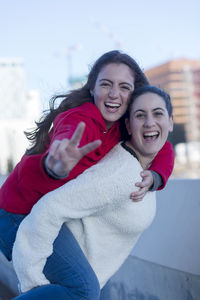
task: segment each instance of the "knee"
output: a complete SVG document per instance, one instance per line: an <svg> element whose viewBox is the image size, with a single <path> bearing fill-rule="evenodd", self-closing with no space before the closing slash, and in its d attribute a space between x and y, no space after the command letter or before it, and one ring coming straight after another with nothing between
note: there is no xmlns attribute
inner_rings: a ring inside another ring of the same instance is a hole
<svg viewBox="0 0 200 300"><path fill-rule="evenodd" d="M18 297L12 299L15 300L29 300L44 299L53 300L57 299L61 300L72 299L70 294L66 288L56 284L48 284L50 285L45 285L36 287L26 292L19 295Z"/></svg>
<svg viewBox="0 0 200 300"><path fill-rule="evenodd" d="M92 289L86 289L88 290L83 291L83 289L79 290L79 288L75 289L75 291L73 287L73 289L67 288L57 284L44 285L44 286L37 287L22 294L12 299L15 300L29 300L44 299L53 300L58 299L62 300L71 299L75 299L94 300L98 300L100 296L100 289L98 284L96 282L96 287L94 284Z"/></svg>

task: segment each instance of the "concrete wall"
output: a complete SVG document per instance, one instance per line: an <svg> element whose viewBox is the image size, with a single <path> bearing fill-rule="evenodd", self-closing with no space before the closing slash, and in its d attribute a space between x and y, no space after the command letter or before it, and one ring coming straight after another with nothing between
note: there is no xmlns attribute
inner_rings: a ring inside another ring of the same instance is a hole
<svg viewBox="0 0 200 300"><path fill-rule="evenodd" d="M199 233L200 227L200 179L182 180L174 179L169 181L165 189L161 191L157 192L157 214L155 219L151 226L144 233L136 245L132 252L132 254L138 257L158 264L194 274L200 275L200 237Z"/></svg>
<svg viewBox="0 0 200 300"><path fill-rule="evenodd" d="M175 270L142 260L133 256L129 256L129 257L118 272L116 273L102 291L101 298L100 300L200 300L200 278L199 276Z"/></svg>

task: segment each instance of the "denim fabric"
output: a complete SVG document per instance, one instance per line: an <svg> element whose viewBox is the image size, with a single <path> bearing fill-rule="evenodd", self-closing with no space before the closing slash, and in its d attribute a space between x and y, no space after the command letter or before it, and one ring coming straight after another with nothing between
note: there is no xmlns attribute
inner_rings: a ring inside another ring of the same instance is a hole
<svg viewBox="0 0 200 300"><path fill-rule="evenodd" d="M51 283L51 285L46 285L39 287L37 287L13 299L16 300L30 300L34 299L63 300L97 300L100 296L100 286L95 274L71 232L65 225L63 225L57 238L54 243L54 250L52 255L47 260L44 270L45 275Z"/></svg>
<svg viewBox="0 0 200 300"><path fill-rule="evenodd" d="M17 231L20 224L26 215L13 214L6 211L0 208L0 250L6 257L9 261L12 260L12 249L16 236Z"/></svg>
<svg viewBox="0 0 200 300"><path fill-rule="evenodd" d="M37 299L41 299L56 300L54 299L66 300L71 299L76 300L80 299L89 300L98 300L100 296L100 289L98 280L93 270L87 260L78 243L69 229L64 225L63 225L56 240L54 241L53 253L47 260L44 270L45 275L52 284L35 288L15 298L16 300ZM7 212L0 208L0 249L7 258L7 259L11 260L12 256L12 249L18 228L25 215L18 215Z"/></svg>
<svg viewBox="0 0 200 300"><path fill-rule="evenodd" d="M88 262L78 243L71 232L66 225L63 225L61 229L57 238L54 243L54 249L53 253L47 260L47 262L44 268L44 273L47 278L51 283L58 284L69 287L67 292L69 299L89 299L94 300L99 299L100 293L100 288L98 280L92 268Z"/></svg>

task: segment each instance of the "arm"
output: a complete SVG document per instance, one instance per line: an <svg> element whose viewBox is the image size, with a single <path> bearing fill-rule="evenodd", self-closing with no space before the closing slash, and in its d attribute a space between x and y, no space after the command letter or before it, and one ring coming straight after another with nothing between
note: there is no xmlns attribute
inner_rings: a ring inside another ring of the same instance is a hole
<svg viewBox="0 0 200 300"><path fill-rule="evenodd" d="M99 135L97 133L96 126L95 120L96 116L91 107L87 108L77 107L66 111L58 115L53 122L53 127L49 134L49 143L46 149L43 153L39 155L40 159L37 169L39 179L40 177L41 187L38 187L38 190L43 192L42 186L43 182L50 182L54 186L58 187L62 185L66 182L66 176L57 176L56 181L54 176L49 176L46 170L51 169L52 172L56 172L53 165L53 159L49 160L47 164L47 168L45 170L46 158L50 159L52 153L55 153L55 149L63 141L65 141L64 147L65 149L66 142L71 139L76 130L77 126L81 121L85 123L86 127L81 137L79 147L82 147L89 143L99 139ZM97 162L99 157L95 154L95 150L87 154L88 159ZM74 167L72 166L66 171L66 173ZM57 163L55 168L58 169L59 162ZM91 114L93 113L94 117L92 119ZM50 189L43 193L45 193L53 189ZM61 175L64 174L65 169ZM71 180L71 173L70 175L69 175Z"/></svg>
<svg viewBox="0 0 200 300"><path fill-rule="evenodd" d="M22 291L26 291L36 286L49 283L43 274L43 270L47 257L50 256L53 250L53 243L58 234L63 223L73 219L86 217L96 213L101 213L110 205L113 207L120 204L124 201L130 201L129 196L133 188L133 183L139 181L139 174L141 171L141 167L137 161L126 151L112 153L117 150L114 148L104 159L94 166L87 170L76 179L69 182L58 189L44 196L33 208L30 214L24 219L19 228L13 250L13 264L20 282ZM119 160L123 160L123 164L119 164Z"/></svg>
<svg viewBox="0 0 200 300"><path fill-rule="evenodd" d="M55 121L55 127L52 133L50 134L51 138L51 143L49 147L44 153L36 155L29 156L25 155L22 162L19 167L19 187L28 206L26 213L29 213L33 205L45 194L59 187L64 184L68 181L76 177L86 169L100 160L104 151L104 147L100 146L97 151L92 151L83 157L74 167L69 174L69 176L62 179L56 179L56 180L48 175L44 168L44 161L49 152L50 147L55 140L60 141L63 139L71 139L75 130L81 119L86 125L86 129L85 129L81 138L79 147L81 148L90 143L101 138L99 134L98 127L94 123L93 119L89 118L87 114L78 115L78 113L74 113L68 116L63 120L58 119L57 124Z"/></svg>
<svg viewBox="0 0 200 300"><path fill-rule="evenodd" d="M166 142L162 148L158 153L154 159L149 169L154 171L161 175L163 181L163 185L162 186L158 188L159 190L164 188L166 184L168 179L173 171L175 154L172 146L169 142Z"/></svg>

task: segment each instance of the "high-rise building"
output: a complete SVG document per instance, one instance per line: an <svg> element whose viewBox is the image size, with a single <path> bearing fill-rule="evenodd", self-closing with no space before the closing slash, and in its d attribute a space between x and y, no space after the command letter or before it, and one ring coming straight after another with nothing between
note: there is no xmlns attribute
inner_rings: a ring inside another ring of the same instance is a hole
<svg viewBox="0 0 200 300"><path fill-rule="evenodd" d="M17 162L18 162L28 146L28 142L23 132L34 127L34 121L39 119L41 113L39 93L38 91L27 91L26 87L25 72L23 67L23 63L21 59L0 58L0 108L1 106L0 115L0 138L1 142L0 159L0 174L5 174L15 166Z"/></svg>
<svg viewBox="0 0 200 300"><path fill-rule="evenodd" d="M196 60L184 59L175 59L160 65L152 68L146 71L146 74L149 79L151 84L155 85L163 89L169 93L171 97L173 106L174 118L174 122L179 125L183 127L185 133L186 141L189 142L196 141L200 141L200 61Z"/></svg>
<svg viewBox="0 0 200 300"><path fill-rule="evenodd" d="M24 114L24 110L26 109L26 89L25 74L23 66L23 62L22 59L13 58L1 58L0 61L0 108L1 106L0 115L0 120L1 119L23 118Z"/></svg>

